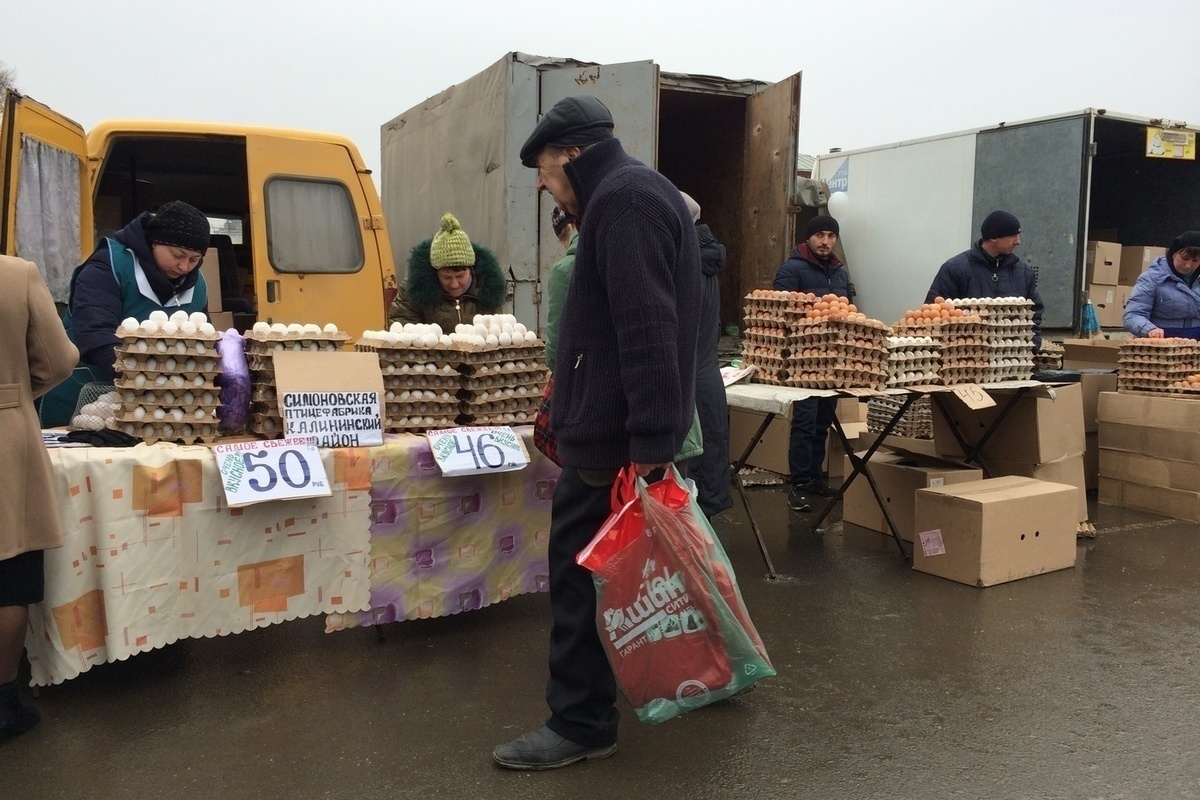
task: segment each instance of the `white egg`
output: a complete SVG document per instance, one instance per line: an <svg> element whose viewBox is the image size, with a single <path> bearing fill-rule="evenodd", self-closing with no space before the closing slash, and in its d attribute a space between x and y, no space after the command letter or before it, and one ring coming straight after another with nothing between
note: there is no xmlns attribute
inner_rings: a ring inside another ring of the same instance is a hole
<svg viewBox="0 0 1200 800"><path fill-rule="evenodd" d="M169 320L177 324L188 320L189 318L188 312L182 310L178 310L170 315Z"/></svg>
<svg viewBox="0 0 1200 800"><path fill-rule="evenodd" d="M194 429L192 425L184 423L181 428L181 435L185 437L189 437L193 435Z"/></svg>
<svg viewBox="0 0 1200 800"><path fill-rule="evenodd" d="M384 336L384 341L391 345L395 345L401 343L401 334L387 332Z"/></svg>
<svg viewBox="0 0 1200 800"><path fill-rule="evenodd" d="M214 401L214 395L210 392L204 392L201 398L202 405L211 405Z"/></svg>
<svg viewBox="0 0 1200 800"><path fill-rule="evenodd" d="M156 420L161 420L165 418L166 414L165 410L160 407L153 410L153 418Z"/></svg>
<svg viewBox="0 0 1200 800"><path fill-rule="evenodd" d="M429 326L429 332L435 335L440 337L443 332L439 324L434 323Z"/></svg>
<svg viewBox="0 0 1200 800"><path fill-rule="evenodd" d="M414 335L409 332L402 332L394 335L397 335L399 343L403 346L411 346L414 341Z"/></svg>
<svg viewBox="0 0 1200 800"><path fill-rule="evenodd" d="M495 347L499 345L499 339L497 335L489 333L485 339L485 344L488 346Z"/></svg>
<svg viewBox="0 0 1200 800"><path fill-rule="evenodd" d="M275 323L270 326L271 333L285 334L288 330L288 326L282 323Z"/></svg>
<svg viewBox="0 0 1200 800"><path fill-rule="evenodd" d="M207 316L201 312L193 312L188 318L189 321L198 326L199 326L209 321Z"/></svg>
<svg viewBox="0 0 1200 800"><path fill-rule="evenodd" d="M303 325L303 332L311 334L317 334L321 333L321 327L315 324L309 323Z"/></svg>
<svg viewBox="0 0 1200 800"><path fill-rule="evenodd" d="M498 344L501 346L510 346L512 343L512 336L510 332L501 332L498 337Z"/></svg>
<svg viewBox="0 0 1200 800"><path fill-rule="evenodd" d="M255 323L252 327L252 331L256 333L268 333L271 329L271 325L265 322L261 321Z"/></svg>
<svg viewBox="0 0 1200 800"><path fill-rule="evenodd" d="M322 328L323 332L331 334L335 334L338 332L338 328L336 324L332 323L328 323Z"/></svg>
<svg viewBox="0 0 1200 800"><path fill-rule="evenodd" d="M192 416L195 420L202 420L206 417L206 412L202 409L197 408L193 413Z"/></svg>
<svg viewBox="0 0 1200 800"><path fill-rule="evenodd" d="M195 400L194 394L190 391L185 391L182 397L183 404L188 405L193 404Z"/></svg>
<svg viewBox="0 0 1200 800"><path fill-rule="evenodd" d="M138 421L143 420L146 414L145 408L141 406L137 406L133 411L133 418Z"/></svg>
<svg viewBox="0 0 1200 800"><path fill-rule="evenodd" d="M524 336L524 335L528 329L524 324L520 323L514 323L512 331L514 335L519 335Z"/></svg>
<svg viewBox="0 0 1200 800"><path fill-rule="evenodd" d="M405 331L405 325L398 322L393 322L389 328L390 332L399 334Z"/></svg>
<svg viewBox="0 0 1200 800"><path fill-rule="evenodd" d="M174 421L179 422L184 419L184 410L177 408L171 410L171 416Z"/></svg>
<svg viewBox="0 0 1200 800"><path fill-rule="evenodd" d="M448 347L452 346L453 342L448 335L443 334L438 337L438 344L443 347Z"/></svg>
<svg viewBox="0 0 1200 800"><path fill-rule="evenodd" d="M155 320L147 320L139 324L138 332L140 333L152 335L157 333L159 329L159 322Z"/></svg>
<svg viewBox="0 0 1200 800"><path fill-rule="evenodd" d="M197 342L195 345L195 352L198 354L202 354L206 353L208 348L204 342Z"/></svg>
<svg viewBox="0 0 1200 800"><path fill-rule="evenodd" d="M134 348L138 353L147 353L149 349L149 344L144 340L138 340Z"/></svg>
<svg viewBox="0 0 1200 800"><path fill-rule="evenodd" d="M175 371L177 364L176 360L172 357L168 357L165 362L164 369L168 371Z"/></svg>
<svg viewBox="0 0 1200 800"><path fill-rule="evenodd" d="M192 336L196 334L197 330L197 325L189 321L180 324L180 332L186 336Z"/></svg>
<svg viewBox="0 0 1200 800"><path fill-rule="evenodd" d="M526 344L532 344L536 343L537 339L536 333L533 331L527 331L524 336L524 340Z"/></svg>
<svg viewBox="0 0 1200 800"><path fill-rule="evenodd" d="M168 346L166 342L162 340L155 341L155 351L159 353L164 353L168 351Z"/></svg>
<svg viewBox="0 0 1200 800"><path fill-rule="evenodd" d="M183 355L188 352L188 346L185 342L181 340L176 342L174 349L177 354Z"/></svg>
<svg viewBox="0 0 1200 800"><path fill-rule="evenodd" d="M165 311L159 310L154 310L148 316L148 321L153 321L157 323L160 323L168 320L169 318Z"/></svg>

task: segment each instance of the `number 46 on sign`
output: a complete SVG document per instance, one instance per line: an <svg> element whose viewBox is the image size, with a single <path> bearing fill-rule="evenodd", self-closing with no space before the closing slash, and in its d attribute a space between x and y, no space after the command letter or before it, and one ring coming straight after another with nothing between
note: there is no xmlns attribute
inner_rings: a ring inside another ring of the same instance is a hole
<svg viewBox="0 0 1200 800"><path fill-rule="evenodd" d="M511 471L523 469L529 462L529 456L517 434L508 426L489 427L464 427L426 432L433 456L441 469L444 477L451 477L479 473Z"/></svg>

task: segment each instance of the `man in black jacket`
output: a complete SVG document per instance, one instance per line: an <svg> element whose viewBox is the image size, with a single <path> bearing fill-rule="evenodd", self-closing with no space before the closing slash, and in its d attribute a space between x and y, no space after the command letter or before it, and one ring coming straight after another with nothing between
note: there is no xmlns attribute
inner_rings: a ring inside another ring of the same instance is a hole
<svg viewBox="0 0 1200 800"><path fill-rule="evenodd" d="M523 165L538 169L537 189L549 191L558 205L580 221L575 266L561 312L550 418L563 468L555 489L548 551L551 613L550 676L545 697L552 713L544 726L495 748L494 761L507 769L545 770L613 754L617 736L616 682L596 628L596 593L590 573L575 563L575 556L592 539L611 512L610 491L620 468L632 464L642 476L667 467L682 445L693 418L698 321L701 298L698 238L680 192L662 175L626 154L613 133L614 122L607 108L594 96L582 95L560 100L543 116L519 152Z"/></svg>
<svg viewBox="0 0 1200 800"><path fill-rule="evenodd" d="M1043 312L1043 304L1037 289L1036 275L1031 267L1012 252L1020 243L1021 224L1012 213L997 209L986 216L981 225L981 238L970 249L951 258L942 265L935 277L924 301L929 303L940 297L946 300L991 297L1022 297L1033 301L1035 344L1040 344L1040 329Z"/></svg>
<svg viewBox="0 0 1200 800"><path fill-rule="evenodd" d="M824 479L824 464L827 438L836 410L836 398L813 398L793 403L789 448L790 489L787 501L791 509L800 512L811 512L814 498L832 498L836 493ZM773 289L809 293L819 296L831 294L853 301L853 288L841 261L833 252L840 230L837 220L827 215L819 215L809 222L805 232L805 241L798 245L790 258L779 267L773 283Z"/></svg>

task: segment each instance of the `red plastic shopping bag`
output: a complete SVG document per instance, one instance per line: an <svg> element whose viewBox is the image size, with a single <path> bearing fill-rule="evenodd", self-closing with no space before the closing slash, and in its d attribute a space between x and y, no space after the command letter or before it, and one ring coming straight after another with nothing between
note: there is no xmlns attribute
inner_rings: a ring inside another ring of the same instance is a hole
<svg viewBox="0 0 1200 800"><path fill-rule="evenodd" d="M735 693L748 684L774 674L755 632L750 638L739 620L745 612L727 563L715 564L712 532L690 522L692 502L674 474L648 488L635 478L631 467L621 472L613 488L613 513L576 562L592 571L598 594L597 626L619 686L643 721L656 723ZM740 612L733 612L727 597L735 597ZM678 507L680 499L675 490L681 490L686 503Z"/></svg>

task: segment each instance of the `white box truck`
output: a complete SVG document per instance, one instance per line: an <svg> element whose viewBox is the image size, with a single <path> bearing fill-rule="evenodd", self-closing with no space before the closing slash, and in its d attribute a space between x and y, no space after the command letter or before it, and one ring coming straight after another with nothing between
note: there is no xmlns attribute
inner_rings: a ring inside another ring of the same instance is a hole
<svg viewBox="0 0 1200 800"><path fill-rule="evenodd" d="M605 65L511 52L481 72L396 116L381 126L381 189L385 218L393 247L397 280L405 281L410 248L434 233L443 212L453 212L474 241L492 250L508 274L512 313L528 325L544 326L546 310L540 287L562 251L549 224L552 199L535 191L536 171L521 166L518 151L542 114L563 97L587 92L601 98L614 114L616 135L629 153L657 169L702 205L702 218L729 250L721 284L723 324L739 322L743 295L752 288L767 285L793 246L798 210L793 197L799 121L800 73L775 83L663 72L652 60Z"/></svg>
<svg viewBox="0 0 1200 800"><path fill-rule="evenodd" d="M1016 252L1035 268L1045 308L1043 327L1050 332L1078 330L1086 294L1084 260L1088 238L1134 245L1166 246L1180 231L1200 229L1200 168L1195 159L1196 127L1176 121L1125 116L1090 108L1078 112L819 156L812 173L835 194L842 191L841 238L861 309L889 324L920 305L940 264L978 239L981 220L993 209L1006 209L1022 222L1022 244Z"/></svg>

